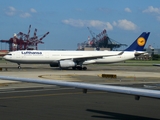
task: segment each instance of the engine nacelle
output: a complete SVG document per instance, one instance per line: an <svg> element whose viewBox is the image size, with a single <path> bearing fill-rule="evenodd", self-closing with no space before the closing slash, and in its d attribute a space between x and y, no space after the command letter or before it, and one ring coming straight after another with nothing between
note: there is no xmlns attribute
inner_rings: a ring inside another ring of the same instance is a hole
<svg viewBox="0 0 160 120"><path fill-rule="evenodd" d="M59 64L57 63L52 63L51 62L50 67L59 67Z"/></svg>
<svg viewBox="0 0 160 120"><path fill-rule="evenodd" d="M59 61L59 67L64 68L72 67L76 66L76 63L71 60L61 60L63 61Z"/></svg>

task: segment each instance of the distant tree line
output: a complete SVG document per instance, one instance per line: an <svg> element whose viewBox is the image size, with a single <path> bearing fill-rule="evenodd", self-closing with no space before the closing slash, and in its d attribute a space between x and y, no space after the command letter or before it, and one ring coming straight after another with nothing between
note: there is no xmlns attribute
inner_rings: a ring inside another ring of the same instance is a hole
<svg viewBox="0 0 160 120"><path fill-rule="evenodd" d="M160 55L156 54L153 54L152 56L152 60L160 60Z"/></svg>

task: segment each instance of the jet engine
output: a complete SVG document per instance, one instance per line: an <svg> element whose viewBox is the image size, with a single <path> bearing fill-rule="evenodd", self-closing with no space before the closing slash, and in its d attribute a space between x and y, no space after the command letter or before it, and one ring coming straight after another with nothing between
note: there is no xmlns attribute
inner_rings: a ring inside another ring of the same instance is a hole
<svg viewBox="0 0 160 120"><path fill-rule="evenodd" d="M74 61L70 60L62 60L60 61L59 62L59 67L64 68L72 67L76 66L76 63Z"/></svg>

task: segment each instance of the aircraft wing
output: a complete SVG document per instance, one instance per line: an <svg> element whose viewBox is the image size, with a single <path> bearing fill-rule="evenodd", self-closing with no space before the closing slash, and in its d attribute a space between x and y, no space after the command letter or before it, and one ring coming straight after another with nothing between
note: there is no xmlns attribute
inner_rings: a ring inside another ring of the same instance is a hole
<svg viewBox="0 0 160 120"><path fill-rule="evenodd" d="M83 57L85 56L74 58L60 59L63 60L67 60L72 59L74 61L83 61L95 59L100 58L106 57L115 56L121 55L125 52L123 51L117 54L109 55L101 55L95 56L91 56Z"/></svg>
<svg viewBox="0 0 160 120"><path fill-rule="evenodd" d="M73 82L68 82L56 80L42 79L38 79L24 78L12 77L4 76L0 76L0 79L5 80L19 81L24 82L38 83L43 84L56 85L61 86L72 87L79 88L83 89L83 92L86 93L88 89L91 90L103 91L108 92L119 93L123 94L134 95L136 100L139 100L140 98L140 96L155 98L156 98L160 99L160 91L158 90L143 89L137 88L128 87L116 86L108 85L92 84L87 83Z"/></svg>
<svg viewBox="0 0 160 120"><path fill-rule="evenodd" d="M160 64L153 64L153 66L157 66L160 67Z"/></svg>

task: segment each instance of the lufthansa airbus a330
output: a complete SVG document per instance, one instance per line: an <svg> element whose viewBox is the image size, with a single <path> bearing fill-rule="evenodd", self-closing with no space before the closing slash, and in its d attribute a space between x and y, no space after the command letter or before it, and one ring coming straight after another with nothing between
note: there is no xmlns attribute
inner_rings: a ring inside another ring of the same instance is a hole
<svg viewBox="0 0 160 120"><path fill-rule="evenodd" d="M52 67L69 68L81 70L85 70L88 68L84 65L91 64L102 64L106 63L106 64L119 62L127 60L132 59L137 55L143 53L144 53L143 50L149 36L150 32L143 32L126 50L122 51L61 51L41 50L26 50L9 52L8 54L4 56L4 59L8 61L13 62L18 64L18 68L21 68L20 64L48 64Z"/></svg>

